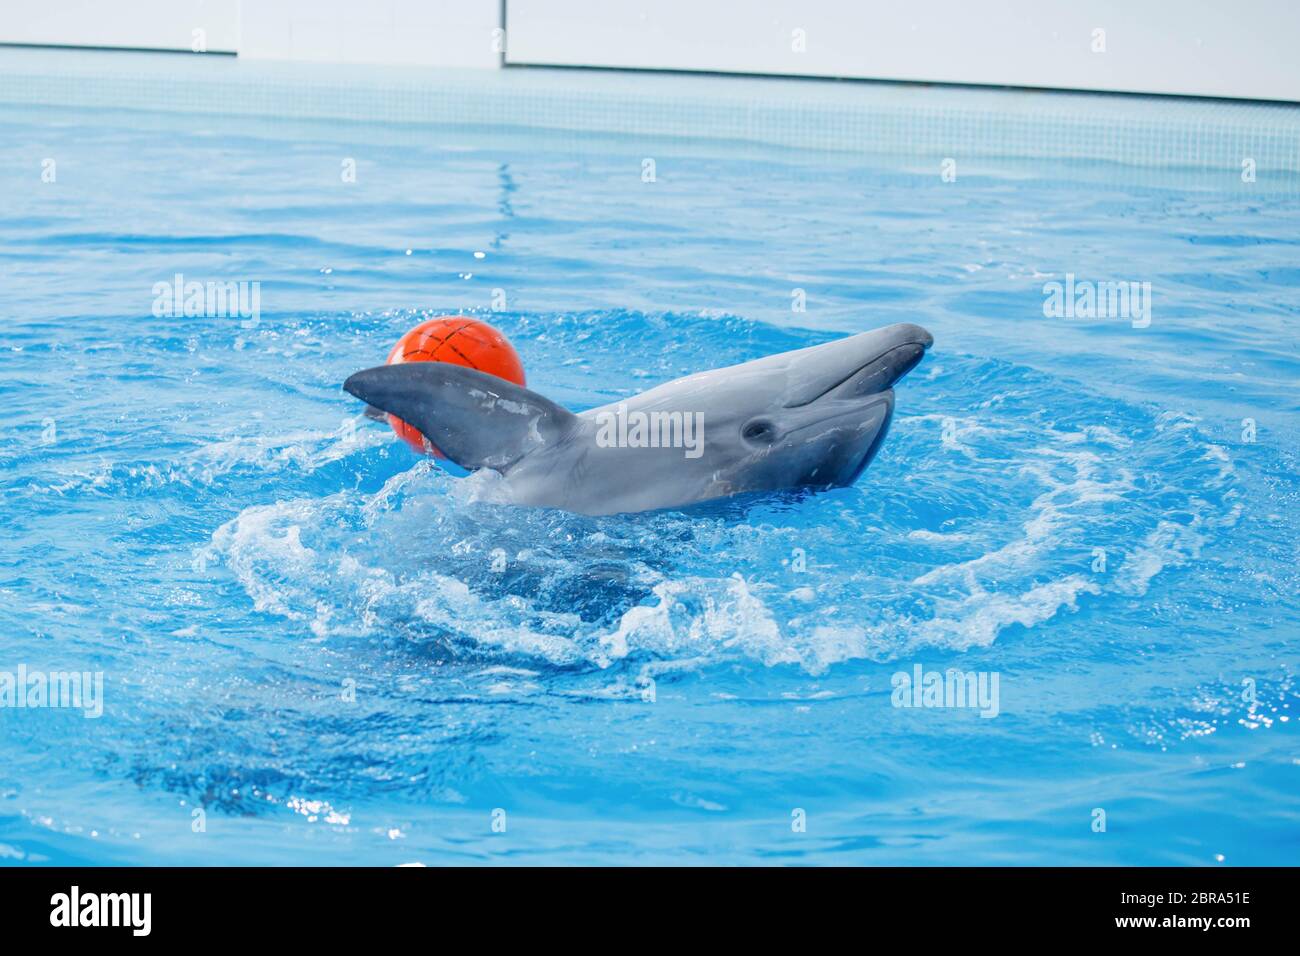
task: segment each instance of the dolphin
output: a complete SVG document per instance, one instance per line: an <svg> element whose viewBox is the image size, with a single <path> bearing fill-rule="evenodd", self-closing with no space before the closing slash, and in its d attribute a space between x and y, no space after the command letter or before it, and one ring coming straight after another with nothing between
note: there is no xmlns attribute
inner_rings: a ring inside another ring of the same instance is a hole
<svg viewBox="0 0 1300 956"><path fill-rule="evenodd" d="M414 426L445 456L464 469L493 469L504 477L507 492L513 503L598 515L676 508L744 493L851 485L877 454L891 421L895 403L894 385L916 365L934 340L924 328L904 323L677 379L627 399L575 414L533 391L477 370L436 361L377 366L351 375L342 387L353 396Z"/></svg>

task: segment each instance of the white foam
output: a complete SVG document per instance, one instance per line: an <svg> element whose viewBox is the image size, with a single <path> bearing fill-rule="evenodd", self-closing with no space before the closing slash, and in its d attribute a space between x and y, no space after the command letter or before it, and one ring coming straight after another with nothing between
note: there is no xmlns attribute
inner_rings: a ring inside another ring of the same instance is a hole
<svg viewBox="0 0 1300 956"><path fill-rule="evenodd" d="M1104 445L1117 449L1124 449L1132 446L1132 440L1111 430L1105 426L1099 425L1089 425L1076 432L1056 432L1055 436L1068 443L1075 444L1087 442Z"/></svg>
<svg viewBox="0 0 1300 956"><path fill-rule="evenodd" d="M713 653L730 648L736 648L770 666L785 663L799 663L800 657L783 637L773 615L740 575L735 574L727 579L688 578L661 582L652 589L658 603L633 607L623 614L616 630L599 637L599 646L603 652L596 660L604 665L625 657L635 649L673 657L686 653ZM682 599L704 605L693 614Z"/></svg>
<svg viewBox="0 0 1300 956"><path fill-rule="evenodd" d="M931 543L948 544L963 543L972 540L972 535L964 532L952 532L946 533L930 531L925 529L918 529L908 532L907 536L909 540L925 541Z"/></svg>
<svg viewBox="0 0 1300 956"><path fill-rule="evenodd" d="M976 583L978 573L1012 570L1022 571L1037 565L1042 555L1064 539L1067 529L1080 526L1078 514L1086 506L1118 502L1133 486L1132 474L1122 469L1108 479L1097 455L1088 451L1064 451L1041 446L1032 453L1036 459L1021 467L1021 474L1046 486L1046 490L1033 500L1028 518L1022 524L1022 535L974 559L938 566L913 580L913 584L922 587L949 581ZM1073 467L1075 478L1071 481L1060 481L1053 475L1053 461Z"/></svg>
<svg viewBox="0 0 1300 956"><path fill-rule="evenodd" d="M314 523L319 515L318 504L313 501L291 501L246 508L235 518L218 528L212 539L213 546L252 599L256 610L273 613L295 620L304 620L306 616L290 587L278 587L276 578L262 567L269 564L279 576L285 573L300 580L309 574L317 558L316 553L301 542L302 525Z"/></svg>
<svg viewBox="0 0 1300 956"><path fill-rule="evenodd" d="M363 450L389 444L393 437L380 429L365 427L369 424L362 416L342 421L339 428L331 432L305 430L276 435L258 434L210 442L181 456L182 468L192 478L207 484L239 467L250 466L262 471L275 472L291 468L309 473Z"/></svg>
<svg viewBox="0 0 1300 956"><path fill-rule="evenodd" d="M1190 525L1183 525L1163 519L1127 557L1117 575L1113 587L1121 593L1138 596L1146 593L1152 579L1166 567L1180 565L1199 556L1205 538L1198 530L1202 523L1200 516L1194 516Z"/></svg>
<svg viewBox="0 0 1300 956"><path fill-rule="evenodd" d="M1002 630L1015 623L1027 629L1052 618L1063 608L1075 609L1079 594L1099 594L1102 588L1096 582L1079 574L1071 574L1061 579L1035 585L1017 594L987 592L979 588L956 600L938 602L941 610L934 618L916 624L906 632L908 647L937 646L957 650L991 645Z"/></svg>

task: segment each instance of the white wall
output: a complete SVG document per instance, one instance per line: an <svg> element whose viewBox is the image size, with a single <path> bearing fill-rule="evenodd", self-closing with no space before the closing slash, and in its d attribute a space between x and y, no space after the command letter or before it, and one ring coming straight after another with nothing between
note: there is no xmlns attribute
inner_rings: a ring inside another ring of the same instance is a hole
<svg viewBox="0 0 1300 956"><path fill-rule="evenodd" d="M513 64L589 66L780 74L1183 94L1300 101L1300 0L506 0L506 62ZM248 58L447 67L498 67L502 60L498 38L503 0L0 0L0 42L192 50L199 29L208 52L234 52ZM1097 29L1104 30L1104 52L1095 51Z"/></svg>
<svg viewBox="0 0 1300 956"><path fill-rule="evenodd" d="M85 46L194 51L201 44L207 52L233 53L238 49L240 0L0 0L0 43Z"/></svg>
<svg viewBox="0 0 1300 956"><path fill-rule="evenodd" d="M1300 100L1300 3L1295 0L924 0L746 0L742 3L681 0L507 0L508 63L621 67L783 74ZM1093 52L1095 29L1104 29L1105 52ZM795 31L803 30L804 49L799 51Z"/></svg>
<svg viewBox="0 0 1300 956"><path fill-rule="evenodd" d="M501 60L499 41L495 50L493 31L500 26L500 0L244 0L240 56L253 58L447 67L499 67Z"/></svg>
<svg viewBox="0 0 1300 956"><path fill-rule="evenodd" d="M194 29L205 29L206 52L227 52L250 58L443 67L500 67L500 40L492 35L500 26L501 0L144 0L0 0L0 43L67 45L194 51Z"/></svg>

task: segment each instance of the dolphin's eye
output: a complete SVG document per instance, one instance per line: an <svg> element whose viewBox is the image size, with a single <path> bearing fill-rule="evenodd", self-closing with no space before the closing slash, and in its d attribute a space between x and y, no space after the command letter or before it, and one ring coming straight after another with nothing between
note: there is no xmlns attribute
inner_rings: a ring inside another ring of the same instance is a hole
<svg viewBox="0 0 1300 956"><path fill-rule="evenodd" d="M775 439L775 430L770 422L763 420L755 420L746 424L742 430L742 437L753 442L770 444Z"/></svg>

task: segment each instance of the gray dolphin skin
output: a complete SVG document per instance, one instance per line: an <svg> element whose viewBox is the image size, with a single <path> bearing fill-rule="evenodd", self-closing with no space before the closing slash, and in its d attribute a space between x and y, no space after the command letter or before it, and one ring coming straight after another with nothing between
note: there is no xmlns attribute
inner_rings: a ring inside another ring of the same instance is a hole
<svg viewBox="0 0 1300 956"><path fill-rule="evenodd" d="M533 391L476 370L434 361L387 365L356 372L344 384L345 391L417 428L444 455L467 470L490 468L500 473L514 503L595 515L673 508L744 493L805 487L822 488L851 485L877 454L892 418L895 401L893 386L919 362L934 340L926 330L914 324L897 324L830 342L680 378L618 402L574 414Z"/></svg>

